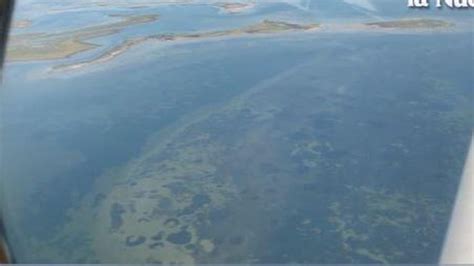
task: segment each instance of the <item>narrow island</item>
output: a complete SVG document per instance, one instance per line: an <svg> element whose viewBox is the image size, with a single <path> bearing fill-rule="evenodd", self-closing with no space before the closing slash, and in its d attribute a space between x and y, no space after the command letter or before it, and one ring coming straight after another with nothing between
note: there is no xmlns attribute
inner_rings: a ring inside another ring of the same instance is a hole
<svg viewBox="0 0 474 266"><path fill-rule="evenodd" d="M455 26L451 22L434 19L406 19L402 20L383 21L363 23L321 24L317 23L303 24L283 21L265 20L254 24L232 29L198 32L151 34L146 36L127 39L94 58L88 60L57 65L52 68L52 72L80 69L95 64L108 62L125 53L131 48L148 41L167 42L176 42L193 41L251 36L261 36L292 32L318 31L323 32L389 32L398 31L402 32L411 31L421 32L435 30L445 30ZM158 20L158 15L142 15L140 16L117 16L121 19L116 22L84 28L66 32L48 34L44 33L28 33L12 36L7 55L8 61L45 60L63 59L75 54L93 49L100 46L89 41L94 38L111 35L121 31L128 26L152 22Z"/></svg>
<svg viewBox="0 0 474 266"><path fill-rule="evenodd" d="M126 40L117 46L93 59L85 61L59 65L53 67L52 71L76 70L93 64L104 63L114 59L127 51L131 48L144 42L151 40L162 42L173 42L182 41L201 40L215 38L224 38L256 35L285 33L283 32L307 31L320 28L322 24L300 24L281 21L263 20L262 22L235 29L211 31L207 32L172 34L161 34ZM444 29L454 26L452 23L441 20L429 19L412 19L408 20L388 21L354 24L356 23L335 26L331 25L325 25L328 32L336 32L340 31L347 32L367 31L408 30L414 30Z"/></svg>
<svg viewBox="0 0 474 266"><path fill-rule="evenodd" d="M388 29L425 29L444 28L448 28L454 26L452 23L443 20L422 18L420 19L411 19L399 20L387 21L377 22L365 23L365 25L373 27Z"/></svg>
<svg viewBox="0 0 474 266"><path fill-rule="evenodd" d="M53 71L66 70L72 70L82 68L92 64L103 63L111 60L126 52L129 49L146 41L153 40L161 42L186 41L207 39L214 38L220 38L246 36L254 35L271 34L311 30L319 27L319 24L302 24L290 23L282 21L277 21L265 20L259 23L235 29L212 31L208 32L196 33L168 34L151 35L147 37L144 37L127 40L117 46L97 57L91 60L69 64L64 64L53 67Z"/></svg>
<svg viewBox="0 0 474 266"><path fill-rule="evenodd" d="M50 60L66 58L75 54L95 48L97 45L87 41L93 38L111 35L121 31L127 27L134 25L148 23L158 20L158 15L140 15L142 16L120 17L121 21L101 25L93 26L71 31L50 34L44 33L30 33L14 35L10 38L7 53L7 61L45 60Z"/></svg>
<svg viewBox="0 0 474 266"><path fill-rule="evenodd" d="M219 10L225 13L231 14L235 14L243 12L251 9L255 7L255 3L253 2L219 2L214 4L215 7L219 8Z"/></svg>

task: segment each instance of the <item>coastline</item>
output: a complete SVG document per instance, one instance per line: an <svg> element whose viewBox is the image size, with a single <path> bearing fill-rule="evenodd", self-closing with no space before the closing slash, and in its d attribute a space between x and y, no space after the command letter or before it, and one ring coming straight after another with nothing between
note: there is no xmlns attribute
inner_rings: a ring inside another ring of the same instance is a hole
<svg viewBox="0 0 474 266"><path fill-rule="evenodd" d="M67 58L76 54L96 48L99 45L89 42L90 39L111 35L119 32L130 26L154 22L158 19L158 15L141 15L137 16L123 17L121 21L100 25L88 27L72 31L48 34L44 33L33 33L14 35L9 39L9 46L7 50L7 62L41 60L50 60Z"/></svg>
<svg viewBox="0 0 474 266"><path fill-rule="evenodd" d="M195 33L171 34L150 35L145 37L127 40L96 57L89 60L78 62L68 63L55 66L50 70L53 72L68 71L80 69L91 65L109 62L119 56L136 46L149 41L166 42L184 42L204 40L236 38L248 36L255 36L274 35L293 32L325 32L344 33L367 32L385 33L396 32L414 32L419 33L434 30L445 30L454 27L452 23L440 20L426 19L412 19L406 20L363 23L355 24L344 24L340 25L334 24L298 24L279 21L275 21L265 20L259 23L241 28L226 30Z"/></svg>
<svg viewBox="0 0 474 266"><path fill-rule="evenodd" d="M56 65L50 68L48 72L75 71L93 65L105 63L113 60L134 47L149 41L155 41L161 43L169 43L234 38L253 36L265 36L296 32L302 32L313 33L317 32L346 33L368 32L381 33L418 33L437 31L450 31L457 25L451 22L437 19L419 18L410 19L368 22L364 23L322 24L317 23L301 24L286 21L266 20L253 24L238 28L223 30L169 34L151 34L147 36L127 39L91 59ZM102 25L94 26L67 32L51 34L35 33L25 34L18 36L13 36L7 58L9 62L64 59L101 46L88 41L93 38L111 35L119 32L128 26L152 22L158 19L159 15L143 15L141 16L124 17L121 21Z"/></svg>
<svg viewBox="0 0 474 266"><path fill-rule="evenodd" d="M119 56L135 46L151 40L161 42L177 42L223 38L227 38L258 35L305 31L314 30L319 28L319 24L295 24L286 22L265 20L262 22L248 26L243 28L199 33L168 34L152 35L140 38L126 40L117 46L109 50L95 58L85 61L68 64L64 64L52 67L52 71L73 70L85 67L94 64L107 62Z"/></svg>

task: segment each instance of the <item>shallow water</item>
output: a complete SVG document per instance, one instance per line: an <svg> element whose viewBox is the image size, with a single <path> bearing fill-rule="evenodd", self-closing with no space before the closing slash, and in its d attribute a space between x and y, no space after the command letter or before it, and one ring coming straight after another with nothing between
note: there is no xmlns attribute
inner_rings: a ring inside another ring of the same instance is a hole
<svg viewBox="0 0 474 266"><path fill-rule="evenodd" d="M8 65L1 97L2 147L2 170L7 227L19 262L103 262L294 263L436 263L439 254L473 126L473 103L472 32L461 33L401 34L346 33L294 34L261 38L240 38L158 46L146 43L98 69L64 76L30 75L23 79L18 75L50 66L53 62ZM213 16L212 21L226 20L213 9ZM280 5L277 10L286 10L289 5ZM244 21L233 17L230 24Z"/></svg>

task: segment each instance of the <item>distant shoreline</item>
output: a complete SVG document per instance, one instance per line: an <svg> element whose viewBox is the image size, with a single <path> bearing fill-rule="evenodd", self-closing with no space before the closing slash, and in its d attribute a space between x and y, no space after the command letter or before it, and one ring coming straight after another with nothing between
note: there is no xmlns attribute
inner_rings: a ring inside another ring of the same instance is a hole
<svg viewBox="0 0 474 266"><path fill-rule="evenodd" d="M92 64L107 62L115 58L124 53L134 46L135 46L147 41L152 40L163 42L171 42L182 41L199 40L223 37L231 37L267 34L272 34L284 32L306 31L318 28L320 24L297 24L279 21L263 20L265 21L259 23L238 29L205 32L199 33L175 34L170 34L152 35L140 38L127 40L121 44L109 50L95 58L90 60L76 63L60 65L53 67L53 71L68 70L72 70L82 68Z"/></svg>
<svg viewBox="0 0 474 266"><path fill-rule="evenodd" d="M288 32L317 31L317 30L326 31L333 31L335 32L347 30L352 32L359 31L386 31L395 29L399 30L403 30L443 28L448 28L454 26L453 24L439 20L418 19L414 20L390 21L359 24L343 25L344 26L327 25L324 29L318 24L309 24L305 25L276 21L272 21L266 20L258 24L253 25L238 29L190 34L172 34L154 35L146 37L124 41L123 43L90 60L79 62L59 65L52 68L52 72L76 70L99 63L104 63L112 60L129 50L131 48L147 41L152 40L163 42L173 42L182 41L201 40L221 37L222 38L248 36L252 35L273 34Z"/></svg>
<svg viewBox="0 0 474 266"><path fill-rule="evenodd" d="M405 19L400 20L359 23L337 24L301 24L283 21L264 20L258 23L234 29L191 33L167 34L154 34L147 36L125 40L116 46L111 48L94 58L79 62L68 63L55 66L51 69L52 72L69 71L81 69L93 65L108 62L127 52L131 48L148 41L169 42L176 42L250 36L271 35L293 32L349 32L419 32L437 30L447 30L453 28L454 24L443 20L433 19ZM143 15L145 16L126 17L123 21L81 29L69 32L50 35L42 34L24 34L19 37L13 37L14 48L9 50L8 61L20 61L43 60L63 59L79 53L93 49L100 46L86 41L96 37L111 35L131 25L153 22L158 19L158 15ZM41 46L30 46L39 42Z"/></svg>

